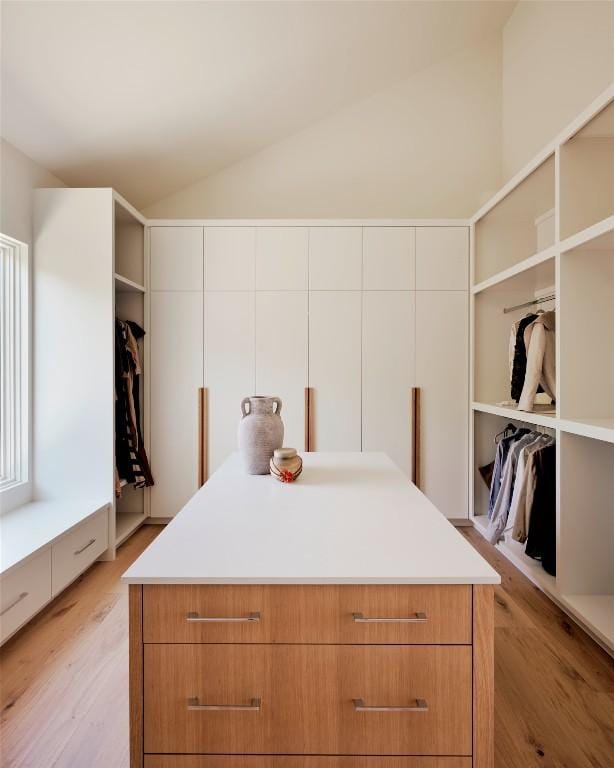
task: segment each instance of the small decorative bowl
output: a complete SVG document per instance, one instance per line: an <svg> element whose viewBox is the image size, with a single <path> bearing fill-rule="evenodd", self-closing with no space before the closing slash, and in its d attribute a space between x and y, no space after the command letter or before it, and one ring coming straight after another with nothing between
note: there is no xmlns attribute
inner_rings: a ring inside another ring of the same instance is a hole
<svg viewBox="0 0 614 768"><path fill-rule="evenodd" d="M303 461L294 448L283 447L274 450L274 454L270 461L270 474L281 482L288 483L294 482L298 478L302 471Z"/></svg>

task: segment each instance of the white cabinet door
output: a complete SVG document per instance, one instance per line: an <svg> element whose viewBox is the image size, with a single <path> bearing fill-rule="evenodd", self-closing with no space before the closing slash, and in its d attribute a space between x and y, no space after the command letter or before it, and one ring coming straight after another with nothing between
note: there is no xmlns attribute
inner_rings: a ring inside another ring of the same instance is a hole
<svg viewBox="0 0 614 768"><path fill-rule="evenodd" d="M152 291L164 290L169 291L188 291L203 290L203 227L169 227L151 227L150 232L150 287Z"/></svg>
<svg viewBox="0 0 614 768"><path fill-rule="evenodd" d="M360 290L362 286L362 227L312 227L309 232L309 289L314 290Z"/></svg>
<svg viewBox="0 0 614 768"><path fill-rule="evenodd" d="M368 290L413 290L415 286L415 242L416 230L412 227L365 227L363 231L363 289Z"/></svg>
<svg viewBox="0 0 614 768"><path fill-rule="evenodd" d="M311 291L309 298L309 384L313 389L314 403L312 444L314 450L327 451L361 451L361 305L362 295L360 291Z"/></svg>
<svg viewBox="0 0 614 768"><path fill-rule="evenodd" d="M297 291L308 289L308 229L304 227L259 227L256 231L256 290L292 290Z"/></svg>
<svg viewBox="0 0 614 768"><path fill-rule="evenodd" d="M362 377L362 450L367 451L382 451L388 454L403 472L411 476L411 437L412 433L410 399L415 377L414 373L415 355L415 293L411 291L365 291L363 295Z"/></svg>
<svg viewBox="0 0 614 768"><path fill-rule="evenodd" d="M308 381L307 369L308 361L308 295L306 291L261 291L256 293L256 390L257 394L279 396L283 403L281 417L284 423L284 444L302 451L305 443L304 424L304 391Z"/></svg>
<svg viewBox="0 0 614 768"><path fill-rule="evenodd" d="M208 389L208 414L209 476L213 473L231 453L237 450L237 431L241 413L240 406L242 398L255 394L255 295L253 291L236 291L232 292L205 292L204 344L205 354L205 385Z"/></svg>
<svg viewBox="0 0 614 768"><path fill-rule="evenodd" d="M443 514L450 518L466 518L468 514L467 482L468 440L468 294L463 291L418 291L416 295L416 381L421 390L421 488Z"/></svg>
<svg viewBox="0 0 614 768"><path fill-rule="evenodd" d="M417 227L416 232L416 289L421 290L467 290L469 278L469 231L467 227Z"/></svg>
<svg viewBox="0 0 614 768"><path fill-rule="evenodd" d="M206 291L228 291L253 290L255 286L255 229L251 227L206 227L204 235L205 275L204 283Z"/></svg>
<svg viewBox="0 0 614 768"><path fill-rule="evenodd" d="M151 517L170 517L176 514L197 490L198 473L198 389L203 386L203 292L151 292L150 357L150 457L155 484L151 489Z"/></svg>

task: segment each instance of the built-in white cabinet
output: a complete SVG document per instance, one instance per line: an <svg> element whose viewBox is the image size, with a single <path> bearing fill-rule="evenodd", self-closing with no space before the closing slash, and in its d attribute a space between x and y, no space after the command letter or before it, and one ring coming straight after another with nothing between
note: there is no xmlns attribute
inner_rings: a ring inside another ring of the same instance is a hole
<svg viewBox="0 0 614 768"><path fill-rule="evenodd" d="M205 227L204 232L205 276L204 284L207 291L214 291L253 290L255 286L255 229L251 227Z"/></svg>
<svg viewBox="0 0 614 768"><path fill-rule="evenodd" d="M241 415L240 404L243 398L255 392L255 293L250 291L206 291L205 295L204 316L204 384L208 391L208 455L209 473L214 472L237 447L237 427Z"/></svg>
<svg viewBox="0 0 614 768"><path fill-rule="evenodd" d="M416 232L416 289L421 290L458 290L467 291L469 280L469 232L467 227L417 227Z"/></svg>
<svg viewBox="0 0 614 768"><path fill-rule="evenodd" d="M150 228L150 287L152 291L188 291L203 290L203 227L186 227L162 226Z"/></svg>
<svg viewBox="0 0 614 768"><path fill-rule="evenodd" d="M173 516L185 504L198 488L199 388L203 386L203 291L152 291L150 302L150 443L151 463L155 484L150 491L151 516L162 518ZM181 271L181 254L175 259L177 271ZM201 264L202 260L202 242L201 238Z"/></svg>
<svg viewBox="0 0 614 768"><path fill-rule="evenodd" d="M365 227L363 231L363 290L413 290L415 286L415 259L416 229L412 227Z"/></svg>
<svg viewBox="0 0 614 768"><path fill-rule="evenodd" d="M362 290L362 227L335 227L323 226L310 228L309 235L309 290Z"/></svg>
<svg viewBox="0 0 614 768"><path fill-rule="evenodd" d="M256 232L256 290L273 291L299 291L308 289L308 262L309 230L305 227L257 227Z"/></svg>
<svg viewBox="0 0 614 768"><path fill-rule="evenodd" d="M256 291L255 322L256 341L255 358L255 393L278 395L283 403L281 415L284 423L284 444L302 450L305 442L304 423L304 391L308 384L308 291L277 291Z"/></svg>
<svg viewBox="0 0 614 768"><path fill-rule="evenodd" d="M210 474L236 449L241 398L252 394L277 395L283 400L284 443L302 450L308 440L312 451L385 451L406 475L412 476L414 436L419 432L421 487L449 518L467 517L468 245L468 227L386 226L216 225L152 227L151 372L151 451L156 484L151 493L153 517L167 517L177 513L198 486L199 430L204 429L202 445ZM415 386L421 390L421 422L412 423L412 390ZM206 410L201 422L198 415L198 387L207 389ZM166 270L171 289L163 290Z"/></svg>
<svg viewBox="0 0 614 768"><path fill-rule="evenodd" d="M410 475L412 458L412 435L414 426L411 422L411 389L415 382L415 291L365 291L363 295L362 330L362 451L385 451L405 473Z"/></svg>
<svg viewBox="0 0 614 768"><path fill-rule="evenodd" d="M312 433L310 440L312 450L331 451L361 451L361 330L362 296L361 291L311 291L309 298L309 383L313 393Z"/></svg>
<svg viewBox="0 0 614 768"><path fill-rule="evenodd" d="M455 519L466 518L468 513L467 467L468 455L468 295L466 291L434 291L416 291L416 384L420 389L420 447L421 489L447 517Z"/></svg>

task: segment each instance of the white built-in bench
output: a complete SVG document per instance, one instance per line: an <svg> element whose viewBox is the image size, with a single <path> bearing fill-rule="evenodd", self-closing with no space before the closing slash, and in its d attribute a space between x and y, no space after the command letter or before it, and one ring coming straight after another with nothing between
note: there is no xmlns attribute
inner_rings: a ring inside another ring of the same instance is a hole
<svg viewBox="0 0 614 768"><path fill-rule="evenodd" d="M108 525L109 505L103 502L76 500L61 501L34 501L0 516L0 644L11 636L103 554L108 546Z"/></svg>

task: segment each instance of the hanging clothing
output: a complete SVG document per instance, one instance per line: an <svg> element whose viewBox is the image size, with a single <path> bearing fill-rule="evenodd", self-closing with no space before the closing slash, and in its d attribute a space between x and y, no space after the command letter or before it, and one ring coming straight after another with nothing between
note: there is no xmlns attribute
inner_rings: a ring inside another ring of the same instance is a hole
<svg viewBox="0 0 614 768"><path fill-rule="evenodd" d="M532 411L534 407L534 400L540 384L551 399L555 402L556 394L556 363L555 340L555 311L540 313L524 330L524 340L527 358L526 370L524 382L518 405L518 410Z"/></svg>
<svg viewBox="0 0 614 768"><path fill-rule="evenodd" d="M140 379L141 367L137 339L144 337L144 331L135 323L122 321L116 318L115 331L115 369L116 415L115 440L116 444L116 495L121 495L121 488L118 479L122 478L139 489L154 484L143 442L141 427L140 400Z"/></svg>
<svg viewBox="0 0 614 768"><path fill-rule="evenodd" d="M555 441L551 436L538 434L534 441L525 446L522 450L518 459L514 488L505 533L509 532L514 540L522 542L526 540L526 531L528 527L529 514L527 506L527 497L530 493L530 499L532 499L535 481L535 474L533 464L533 456L536 451L545 446L551 444Z"/></svg>
<svg viewBox="0 0 614 768"><path fill-rule="evenodd" d="M503 470L500 489L495 502L492 515L486 531L486 538L490 543L495 544L499 541L506 527L514 486L518 457L523 447L534 441L535 434L526 429L526 433L514 442L509 449Z"/></svg>
<svg viewBox="0 0 614 768"><path fill-rule="evenodd" d="M510 333L509 349L510 365L510 388L512 401L518 402L521 395L525 379L527 360L526 349L524 339L524 332L527 326L539 317L535 313L531 313L513 324Z"/></svg>
<svg viewBox="0 0 614 768"><path fill-rule="evenodd" d="M526 554L535 559L541 560L544 570L555 577L556 573L556 445L551 444L535 452L533 459L533 463L535 467L535 487L531 502L529 530L526 546Z"/></svg>
<svg viewBox="0 0 614 768"><path fill-rule="evenodd" d="M488 514L489 521L492 517L493 511L500 488L503 471L509 449L515 440L530 431L524 428L516 429L513 424L508 424L503 432L503 436L498 442L491 482L490 490ZM511 430L511 434L507 433Z"/></svg>

